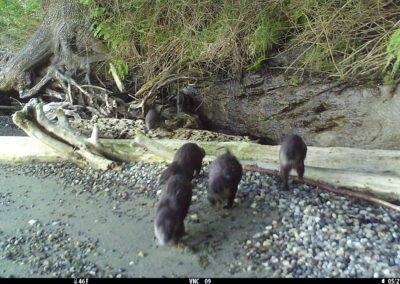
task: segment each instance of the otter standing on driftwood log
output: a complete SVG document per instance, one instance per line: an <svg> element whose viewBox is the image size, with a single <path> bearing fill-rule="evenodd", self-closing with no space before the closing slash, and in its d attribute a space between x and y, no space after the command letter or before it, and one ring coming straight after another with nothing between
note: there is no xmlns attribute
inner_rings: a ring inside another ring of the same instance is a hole
<svg viewBox="0 0 400 284"><path fill-rule="evenodd" d="M192 197L192 185L186 176L178 174L170 177L165 185L161 194L160 200L157 206L154 226L155 234L160 245L164 245L170 242L176 243L185 233L184 224L184 219L188 212Z"/></svg>
<svg viewBox="0 0 400 284"><path fill-rule="evenodd" d="M223 208L231 208L236 194L238 185L241 179L243 171L240 163L235 156L230 153L228 149L226 149L226 153L218 157L211 163L210 168L209 180L208 195L208 199L213 206L217 201L220 202L227 200L227 205Z"/></svg>
<svg viewBox="0 0 400 284"><path fill-rule="evenodd" d="M175 174L181 174L186 175L190 182L192 180L194 175L198 175L200 173L202 165L202 161L205 155L204 149L193 143L186 143L177 150L174 156L173 162L164 170L159 179L159 184L163 184L167 181L169 177Z"/></svg>
<svg viewBox="0 0 400 284"><path fill-rule="evenodd" d="M300 136L296 135L291 135L286 137L283 141L279 152L280 170L280 175L283 182L282 190L289 190L288 181L288 177L290 172L292 168L295 168L300 179L303 179L304 171L304 161L306 157L307 149L306 145Z"/></svg>

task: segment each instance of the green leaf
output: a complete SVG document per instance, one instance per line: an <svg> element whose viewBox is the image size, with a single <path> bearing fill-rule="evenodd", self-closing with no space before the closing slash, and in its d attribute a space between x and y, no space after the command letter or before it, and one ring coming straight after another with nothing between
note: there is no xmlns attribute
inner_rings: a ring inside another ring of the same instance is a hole
<svg viewBox="0 0 400 284"><path fill-rule="evenodd" d="M91 16L92 18L96 18L100 16L104 15L104 14L106 10L105 8L95 8L91 10Z"/></svg>
<svg viewBox="0 0 400 284"><path fill-rule="evenodd" d="M92 3L94 1L92 0L80 0L80 3L84 5L88 5Z"/></svg>

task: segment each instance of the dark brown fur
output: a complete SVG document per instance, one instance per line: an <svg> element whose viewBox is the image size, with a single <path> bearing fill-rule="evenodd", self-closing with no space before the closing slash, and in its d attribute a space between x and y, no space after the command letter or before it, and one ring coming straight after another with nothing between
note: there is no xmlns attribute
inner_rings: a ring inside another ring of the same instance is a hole
<svg viewBox="0 0 400 284"><path fill-rule="evenodd" d="M205 155L204 149L193 143L186 143L177 150L174 156L173 162L170 164L166 170L164 170L159 179L159 184L165 183L169 177L175 174L179 173L185 175L191 181L194 175L198 175L200 173L202 165L202 161Z"/></svg>
<svg viewBox="0 0 400 284"><path fill-rule="evenodd" d="M160 126L161 122L161 117L159 113L156 109L152 108L150 108L145 117L145 122L147 130L155 129L156 128Z"/></svg>
<svg viewBox="0 0 400 284"><path fill-rule="evenodd" d="M187 177L178 174L170 177L164 187L160 197L160 200L157 206L154 226L155 234L160 245L172 242L175 243L182 237L185 231L184 224L184 219L188 212L192 196L192 187Z"/></svg>
<svg viewBox="0 0 400 284"><path fill-rule="evenodd" d="M283 182L282 190L289 190L288 181L289 174L292 168L296 169L299 178L302 179L304 175L304 161L306 157L307 149L306 145L300 136L296 135L290 135L285 138L282 143L279 154L280 166L280 175Z"/></svg>
<svg viewBox="0 0 400 284"><path fill-rule="evenodd" d="M231 208L236 194L238 185L241 179L243 171L240 163L227 149L227 152L219 157L211 163L210 168L209 180L208 195L208 199L213 205L217 202L222 202L227 201L227 205L223 208Z"/></svg>

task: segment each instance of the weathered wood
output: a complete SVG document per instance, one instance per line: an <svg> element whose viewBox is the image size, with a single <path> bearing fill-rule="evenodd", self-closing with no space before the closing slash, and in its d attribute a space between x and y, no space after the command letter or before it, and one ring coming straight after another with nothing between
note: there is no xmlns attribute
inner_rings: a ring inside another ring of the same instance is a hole
<svg viewBox="0 0 400 284"><path fill-rule="evenodd" d="M265 73L261 70L256 73L252 72L244 74L243 79L219 82L210 87L204 89L199 94L195 93L191 95L196 104L200 105L198 110L204 120L209 121L211 129L225 130L229 133L239 135L251 135L264 138L278 145L287 134L301 134L307 145L322 147L350 147L368 149L383 149L400 150L400 131L398 125L400 118L400 84L372 86L360 85L352 85L345 82L324 83L315 79L297 86L291 86L290 79L284 74L276 72Z"/></svg>
<svg viewBox="0 0 400 284"><path fill-rule="evenodd" d="M337 170L345 170L379 174L390 174L400 176L400 151L394 150L369 150L352 148L338 147L315 147L309 146L305 163L306 166L320 168L325 168ZM222 146L226 146L241 160L257 161L278 164L279 162L279 152L280 146L274 146L262 145L250 142L206 142L196 141L196 143L203 147L208 155L219 155L225 150L217 149ZM154 140L172 149L178 149L182 142L181 140Z"/></svg>
<svg viewBox="0 0 400 284"><path fill-rule="evenodd" d="M98 150L102 148L101 145L93 145L88 138L78 132L71 129L65 116L62 111L58 111L57 113L59 121L57 124L48 120L43 111L43 104L39 104L34 107L25 106L23 110L16 112L13 116L14 123L24 130L28 135L42 142L55 150L63 156L65 160L71 161L81 167L85 167L89 166L96 169L100 169L104 170L109 169L115 166L114 161L108 159L100 154Z"/></svg>
<svg viewBox="0 0 400 284"><path fill-rule="evenodd" d="M332 186L349 188L368 193L387 200L400 200L400 175L398 170L400 161L400 151L369 150L340 148L327 148L309 147L306 160L305 177L320 182L332 185ZM278 158L279 146L268 146L245 142L204 142L192 141L205 149L206 153L205 161L213 160L217 155L222 154L224 150L218 148L226 146L240 159L243 165L252 165L277 171L278 166L276 162ZM124 161L142 161L151 162L170 161L174 150L189 141L181 140L151 140L152 146L146 145L146 149L158 149L154 153L144 150L139 144L143 146L149 141L145 138L135 140L129 139L114 140L110 139L99 139L100 143L105 147L113 149L124 157ZM60 157L57 152L46 149L45 145L37 142L33 143L31 138L23 137L0 137L0 163L31 162L37 161L44 162L48 156L48 162L61 161L69 161L64 157ZM340 158L346 156L342 165ZM166 149L166 153L162 155L162 149ZM327 161L326 165L322 164L324 159ZM363 161L362 156L369 158ZM44 150L39 152L37 147ZM356 162L351 164L352 159Z"/></svg>

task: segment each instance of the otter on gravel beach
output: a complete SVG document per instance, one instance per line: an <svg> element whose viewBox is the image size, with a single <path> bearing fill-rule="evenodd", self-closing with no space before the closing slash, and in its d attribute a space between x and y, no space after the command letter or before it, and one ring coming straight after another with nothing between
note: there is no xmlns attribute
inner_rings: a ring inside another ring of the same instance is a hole
<svg viewBox="0 0 400 284"><path fill-rule="evenodd" d="M159 127L161 123L161 117L159 112L154 108L150 108L145 117L145 124L147 128L148 131L155 128Z"/></svg>
<svg viewBox="0 0 400 284"><path fill-rule="evenodd" d="M181 238L185 232L184 225L184 219L188 212L192 197L192 186L187 177L179 174L170 177L162 190L160 200L157 206L154 227L155 235L160 245L164 245L170 242L176 243Z"/></svg>
<svg viewBox="0 0 400 284"><path fill-rule="evenodd" d="M288 181L288 177L290 172L292 168L295 168L300 179L303 179L304 171L304 161L306 157L307 149L306 145L300 136L296 135L291 135L286 137L283 141L279 152L280 170L280 175L283 182L282 190L289 190Z"/></svg>
<svg viewBox="0 0 400 284"><path fill-rule="evenodd" d="M204 149L193 143L186 143L177 150L174 156L173 162L163 171L159 179L158 183L162 184L166 182L171 175L179 173L187 176L190 182L193 178L194 174L198 175L200 173L202 165L202 161L205 155Z"/></svg>
<svg viewBox="0 0 400 284"><path fill-rule="evenodd" d="M243 171L240 163L235 156L230 153L228 149L226 149L226 153L217 157L210 165L209 181L208 194L208 199L210 203L214 205L217 201L219 202L223 202L227 199L227 205L223 208L231 208L236 194L238 185L241 179Z"/></svg>

